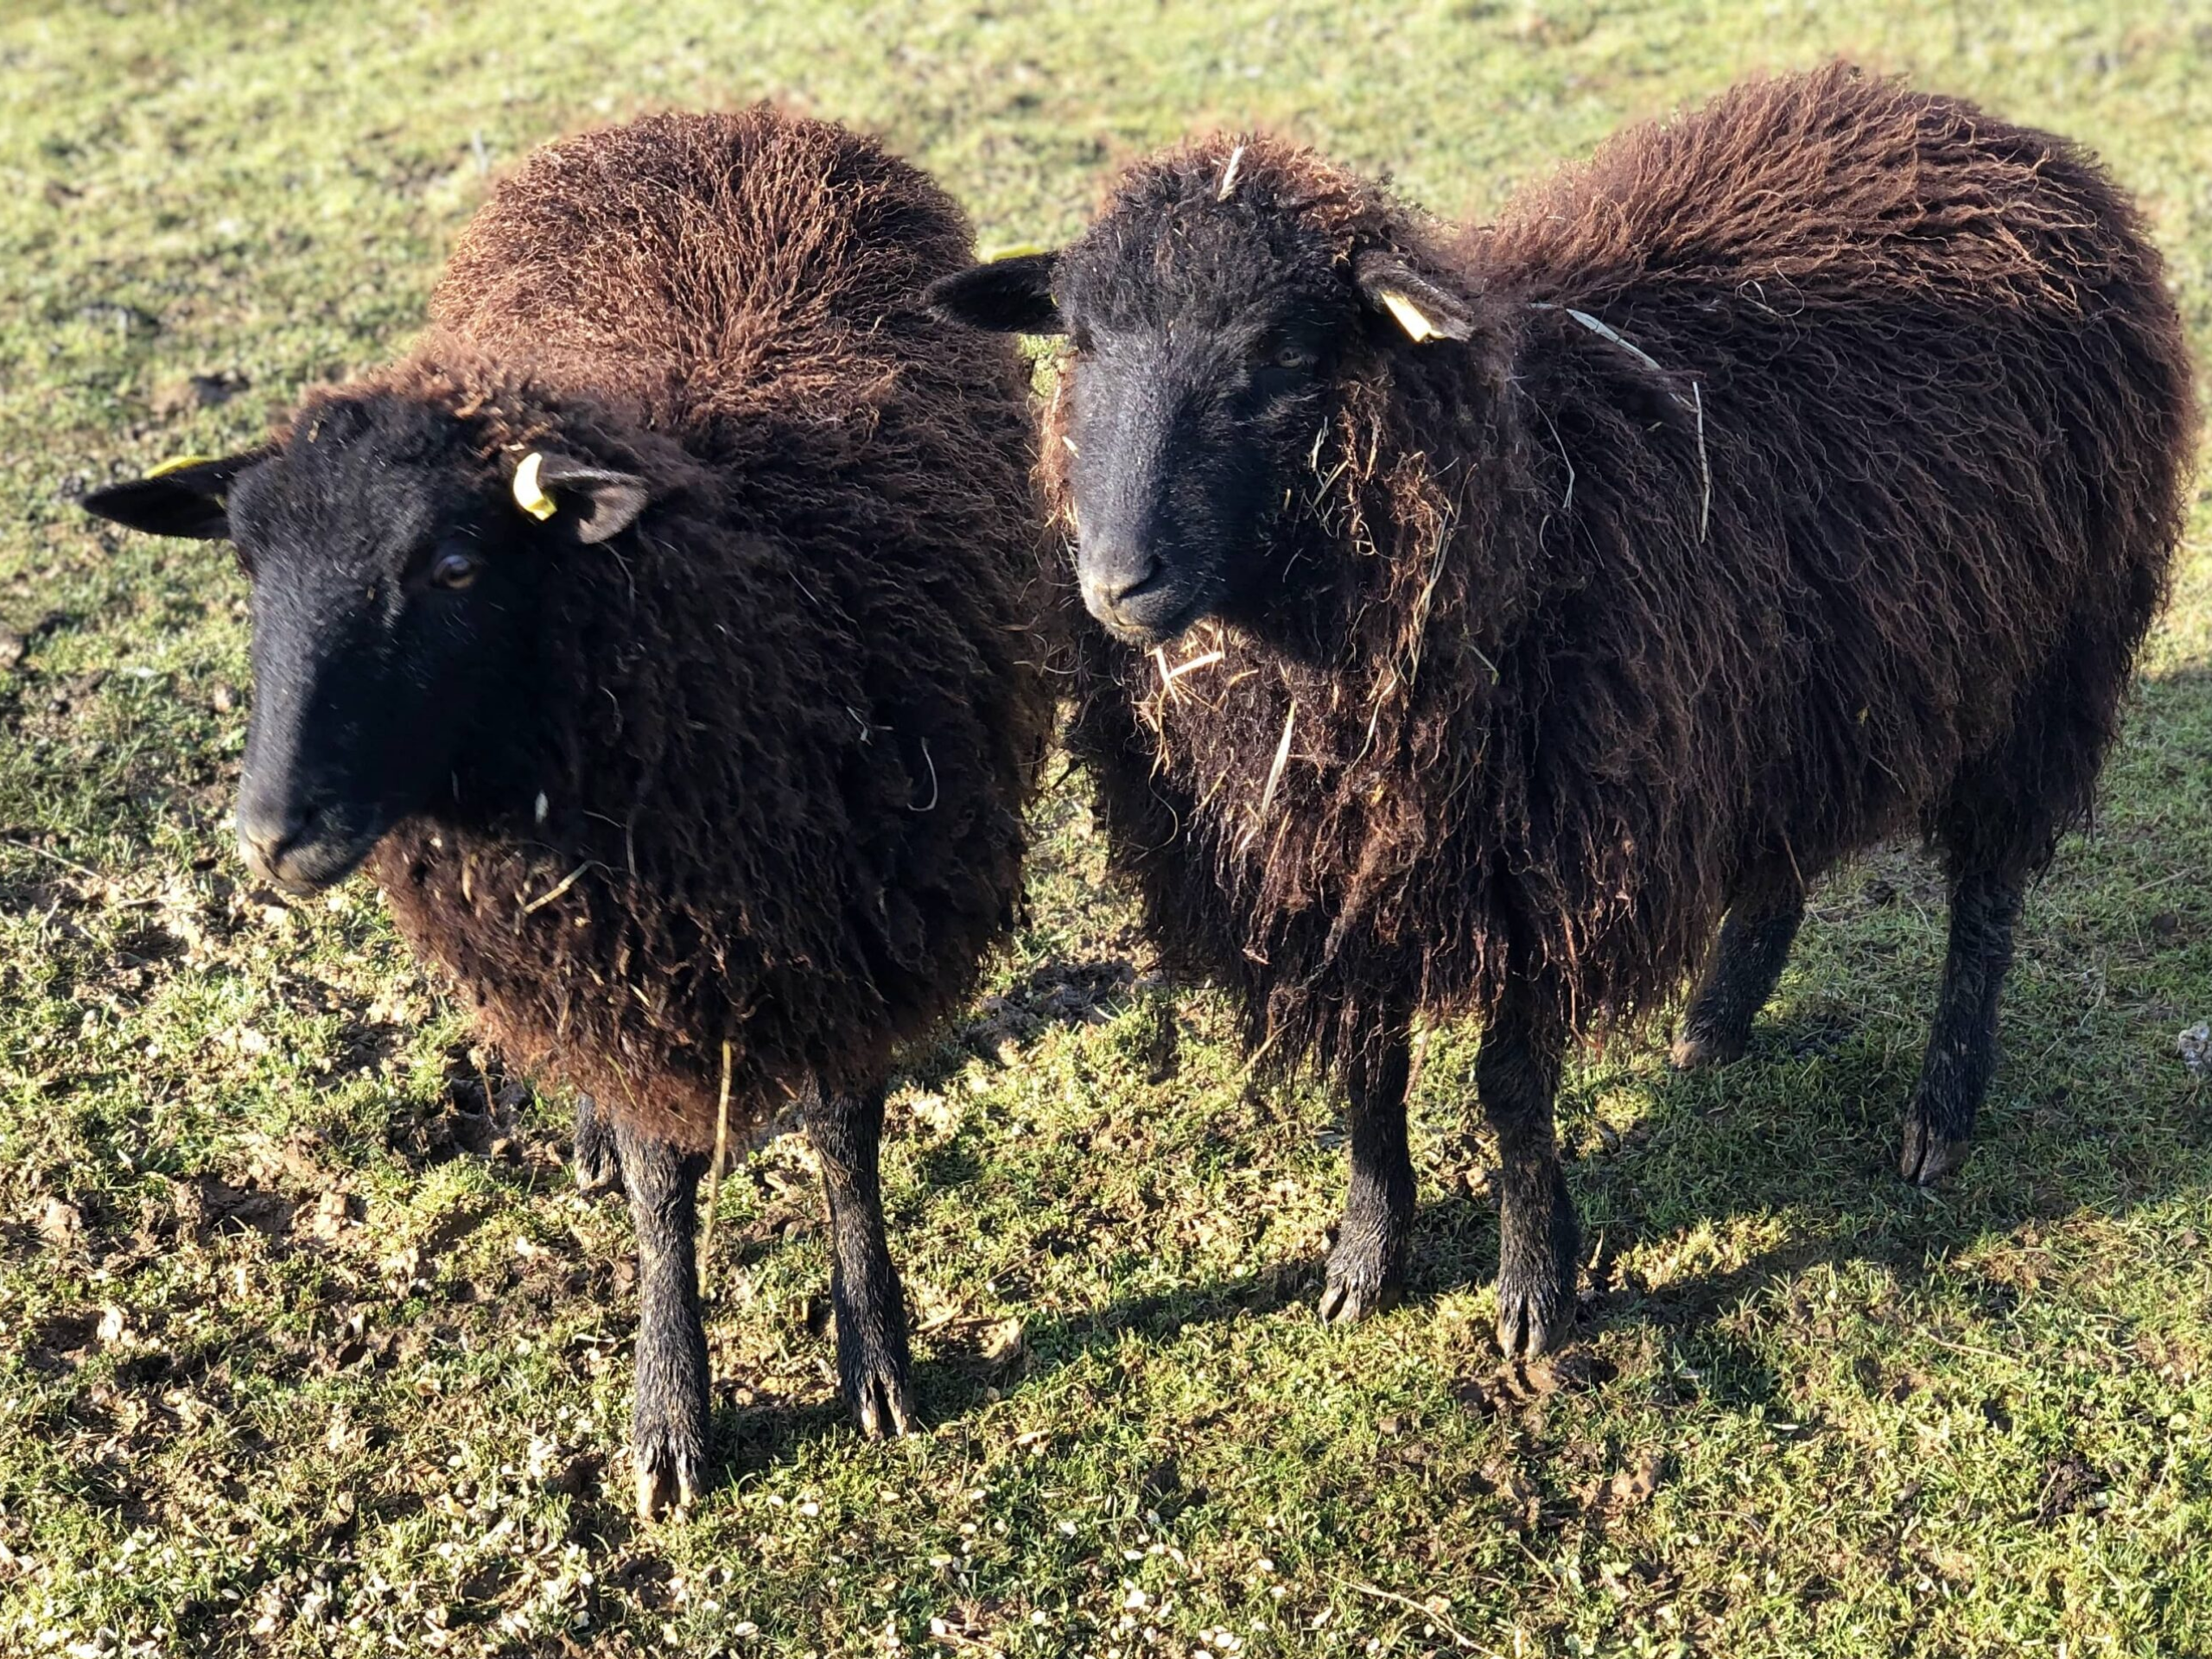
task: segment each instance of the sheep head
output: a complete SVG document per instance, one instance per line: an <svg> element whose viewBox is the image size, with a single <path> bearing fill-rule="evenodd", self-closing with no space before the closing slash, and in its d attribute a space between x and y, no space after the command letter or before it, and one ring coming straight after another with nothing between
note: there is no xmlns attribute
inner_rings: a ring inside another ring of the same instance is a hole
<svg viewBox="0 0 2212 1659"><path fill-rule="evenodd" d="M496 779L518 722L526 721L533 605L549 552L618 534L648 503L640 479L548 451L505 455L479 421L437 399L371 388L313 398L279 441L254 451L168 469L87 495L86 511L151 532L231 541L252 582L254 700L236 816L241 855L257 874L296 893L319 890L347 876L395 823L428 810L479 812L513 802L461 799L465 781L477 794L529 796L530 780Z"/></svg>
<svg viewBox="0 0 2212 1659"><path fill-rule="evenodd" d="M1297 540L1287 521L1312 505L1316 433L1331 421L1346 381L1385 372L1380 360L1394 353L1461 351L1475 328L1474 309L1427 257L1421 224L1384 193L1300 150L1263 138L1206 140L1143 162L1120 180L1090 230L1065 249L982 264L936 283L930 299L941 315L984 329L1065 335L1069 347L1060 388L1062 454L1048 455L1047 467L1064 479L1076 529L1077 575L1085 607L1109 630L1130 643L1151 646L1211 616L1258 625L1278 594Z"/></svg>

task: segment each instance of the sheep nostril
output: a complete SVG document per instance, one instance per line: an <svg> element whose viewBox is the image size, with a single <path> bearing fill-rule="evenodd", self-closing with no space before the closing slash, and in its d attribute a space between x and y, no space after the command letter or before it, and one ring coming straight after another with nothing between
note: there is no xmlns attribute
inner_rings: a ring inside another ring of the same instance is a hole
<svg viewBox="0 0 2212 1659"><path fill-rule="evenodd" d="M240 850L249 866L265 876L275 871L284 851L299 839L307 826L307 813L297 804L280 808L250 805L241 803L237 817L237 830Z"/></svg>
<svg viewBox="0 0 2212 1659"><path fill-rule="evenodd" d="M1098 558L1084 584L1093 608L1114 611L1158 582L1162 573L1160 559L1150 552L1124 554Z"/></svg>

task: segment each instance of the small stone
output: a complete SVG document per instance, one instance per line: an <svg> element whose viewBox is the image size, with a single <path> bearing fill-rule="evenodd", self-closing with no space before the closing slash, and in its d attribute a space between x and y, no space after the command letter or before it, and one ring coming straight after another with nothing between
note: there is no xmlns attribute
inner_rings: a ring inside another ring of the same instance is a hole
<svg viewBox="0 0 2212 1659"><path fill-rule="evenodd" d="M42 1208L38 1223L38 1230L49 1244L58 1249L72 1246L81 1240L84 1230L83 1213L75 1206L56 1197L48 1197Z"/></svg>
<svg viewBox="0 0 2212 1659"><path fill-rule="evenodd" d="M334 1190L323 1192L317 1200L308 1219L307 1230L311 1236L327 1242L333 1242L340 1236L350 1217L349 1198L346 1193Z"/></svg>
<svg viewBox="0 0 2212 1659"><path fill-rule="evenodd" d="M986 1334L982 1344L982 1356L991 1365L1001 1367L1010 1366L1023 1356L1026 1346L1022 1325L1019 1319L1010 1319L993 1325Z"/></svg>
<svg viewBox="0 0 2212 1659"><path fill-rule="evenodd" d="M2212 1023L2202 1022L2179 1033L2177 1041L2177 1051L2184 1066L2194 1075L2201 1077L2212 1074Z"/></svg>
<svg viewBox="0 0 2212 1659"><path fill-rule="evenodd" d="M1617 1505L1632 1504L1650 1497L1659 1487L1662 1459L1657 1451L1650 1451L1633 1465L1617 1473L1609 1484L1608 1497Z"/></svg>

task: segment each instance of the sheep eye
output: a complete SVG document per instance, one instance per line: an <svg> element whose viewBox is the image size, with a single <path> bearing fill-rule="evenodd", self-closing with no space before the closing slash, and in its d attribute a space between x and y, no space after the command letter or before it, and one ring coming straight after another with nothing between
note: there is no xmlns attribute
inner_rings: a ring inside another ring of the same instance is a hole
<svg viewBox="0 0 2212 1659"><path fill-rule="evenodd" d="M471 586L477 577L480 566L478 559L466 553L450 550L440 552L433 561L429 572L429 580L433 586L453 591L463 590Z"/></svg>
<svg viewBox="0 0 2212 1659"><path fill-rule="evenodd" d="M1269 360L1274 367L1284 371L1302 372L1311 369L1318 359L1312 351L1295 344L1285 343L1279 346L1271 353Z"/></svg>

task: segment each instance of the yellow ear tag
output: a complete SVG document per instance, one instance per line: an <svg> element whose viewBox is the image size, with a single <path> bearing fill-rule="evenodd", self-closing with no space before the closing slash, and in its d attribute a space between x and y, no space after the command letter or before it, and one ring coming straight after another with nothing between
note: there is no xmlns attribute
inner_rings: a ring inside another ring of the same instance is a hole
<svg viewBox="0 0 2212 1659"><path fill-rule="evenodd" d="M524 457L514 475L512 487L514 500L522 510L540 521L550 519L556 512L556 504L544 491L538 479L543 458L541 452L531 451Z"/></svg>
<svg viewBox="0 0 2212 1659"><path fill-rule="evenodd" d="M217 457L197 454L186 454L168 459L149 470L143 476L148 479L156 478L213 461Z"/></svg>
<svg viewBox="0 0 2212 1659"><path fill-rule="evenodd" d="M1426 315L1408 296L1395 290L1383 289L1379 291L1378 297L1410 340L1417 343L1445 337L1444 331L1437 328Z"/></svg>

